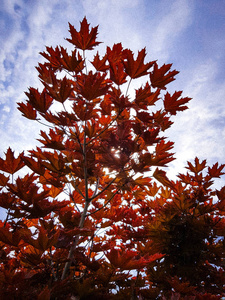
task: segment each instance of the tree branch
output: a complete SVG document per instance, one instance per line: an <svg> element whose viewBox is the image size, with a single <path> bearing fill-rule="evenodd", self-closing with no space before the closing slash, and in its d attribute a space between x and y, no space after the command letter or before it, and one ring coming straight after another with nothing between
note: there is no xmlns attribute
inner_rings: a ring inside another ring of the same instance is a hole
<svg viewBox="0 0 225 300"><path fill-rule="evenodd" d="M118 190L109 198L111 199L108 199L106 203L104 205L93 212L92 213L88 213L87 216L93 215L94 214L102 209L107 206L107 205L115 196L115 195L119 193L119 190Z"/></svg>

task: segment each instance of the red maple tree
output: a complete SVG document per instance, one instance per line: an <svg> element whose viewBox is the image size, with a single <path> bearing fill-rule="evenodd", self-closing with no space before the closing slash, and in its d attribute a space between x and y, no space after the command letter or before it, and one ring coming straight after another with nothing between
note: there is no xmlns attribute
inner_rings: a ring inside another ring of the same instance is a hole
<svg viewBox="0 0 225 300"><path fill-rule="evenodd" d="M0 206L7 211L6 219L0 222L0 295L2 299L181 299L221 299L225 285L224 266L225 204L225 189L213 190L213 179L222 175L223 165L216 164L211 168L196 158L194 164L188 163L188 174L179 174L177 182L170 180L161 168L173 160L173 144L162 135L172 124L171 116L186 109L190 98L181 96L182 92L165 93L167 84L174 80L178 72L171 69L171 63L160 67L155 60L145 63L146 49L141 49L136 58L131 50L123 48L120 43L108 48L102 58L97 51L89 64L86 58L86 51L92 50L100 44L97 40L98 27L90 28L85 17L78 31L69 23L71 38L66 40L75 46L70 54L64 47L48 48L41 54L47 61L37 67L43 87L41 92L34 88L28 89L26 103L18 103L18 108L26 118L47 124L48 132L40 131L42 146L16 157L10 147L5 157L0 159ZM145 84L135 90L133 97L129 96L130 83L141 76ZM19 171L26 166L30 171L23 177Z"/></svg>

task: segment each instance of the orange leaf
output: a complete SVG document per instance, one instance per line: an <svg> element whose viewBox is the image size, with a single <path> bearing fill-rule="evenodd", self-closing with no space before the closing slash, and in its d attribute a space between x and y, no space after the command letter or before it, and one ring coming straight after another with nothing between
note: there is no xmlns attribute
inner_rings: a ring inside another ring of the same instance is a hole
<svg viewBox="0 0 225 300"><path fill-rule="evenodd" d="M188 163L188 167L185 168L189 169L192 172L196 174L197 174L203 170L204 168L205 170L206 164L206 160L204 160L200 163L198 158L196 156L195 161L195 165L194 165L189 162L186 163Z"/></svg>
<svg viewBox="0 0 225 300"><path fill-rule="evenodd" d="M57 197L63 190L63 188L59 188L52 186L49 190L49 196L53 198Z"/></svg>
<svg viewBox="0 0 225 300"><path fill-rule="evenodd" d="M165 171L161 170L160 171L157 167L153 174L153 177L156 179L165 186L171 187L171 183L169 179L167 178L166 173Z"/></svg>
<svg viewBox="0 0 225 300"><path fill-rule="evenodd" d="M145 177L139 176L141 177L139 177L134 180L135 184L139 185L140 186L150 186L150 187L152 186L151 182L151 178Z"/></svg>

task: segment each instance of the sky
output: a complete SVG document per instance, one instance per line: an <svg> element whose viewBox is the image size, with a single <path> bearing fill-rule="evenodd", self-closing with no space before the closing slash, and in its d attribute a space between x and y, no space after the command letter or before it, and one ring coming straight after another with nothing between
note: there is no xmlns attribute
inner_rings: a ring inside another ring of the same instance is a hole
<svg viewBox="0 0 225 300"><path fill-rule="evenodd" d="M173 68L181 72L176 76L176 81L168 85L169 92L183 90L183 96L192 98L188 110L179 114L173 118L174 124L166 133L168 139L175 142L174 150L176 161L169 163L168 174L173 178L178 172L183 172L187 161L193 161L196 156L201 160L206 159L211 166L218 161L221 164L225 163L225 18L225 0L219 0L52 0L1 0L0 19L0 157L6 151L9 146L17 153L34 148L38 145L37 138L39 138L40 125L23 117L17 109L17 103L26 100L25 92L30 86L36 88L41 87L35 67L44 60L39 53L45 50L45 46L52 46L61 45L70 49L71 45L64 39L70 37L68 30L68 21L78 30L84 15L93 27L99 25L99 35L98 40L103 42L100 47L103 53L106 47L122 41L124 48L129 48L135 53L145 47L147 51L147 61L158 60L158 64L173 63ZM218 181L218 186L225 185L224 177Z"/></svg>

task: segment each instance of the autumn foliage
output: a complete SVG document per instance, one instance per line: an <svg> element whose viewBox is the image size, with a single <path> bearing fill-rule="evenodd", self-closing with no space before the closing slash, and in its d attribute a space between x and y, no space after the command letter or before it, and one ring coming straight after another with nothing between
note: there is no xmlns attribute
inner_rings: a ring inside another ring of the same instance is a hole
<svg viewBox="0 0 225 300"><path fill-rule="evenodd" d="M186 109L190 98L182 96L181 90L170 94L166 87L178 73L169 63L160 67L156 61L145 62L146 50L142 49L136 57L130 49L124 49L120 43L108 48L103 56L96 52L90 62L86 58L87 51L94 49L100 44L97 40L98 27L90 28L85 17L78 31L69 23L69 30L71 37L66 40L75 47L70 53L63 47L48 47L41 54L47 61L36 68L43 86L43 91L30 87L26 93L27 101L17 105L25 118L46 124L47 131L40 131L40 147L25 153L21 153L16 157L10 147L0 161L0 205L7 213L6 219L0 222L0 299L170 299L220 299L225 293L225 187L215 191L213 186L214 180L222 175L224 166L217 163L211 167L197 158L187 165L187 174L179 174L176 181L169 180L163 168L174 159L173 143L164 137L164 133L173 123L170 117ZM131 91L137 78L142 78L143 85Z"/></svg>

